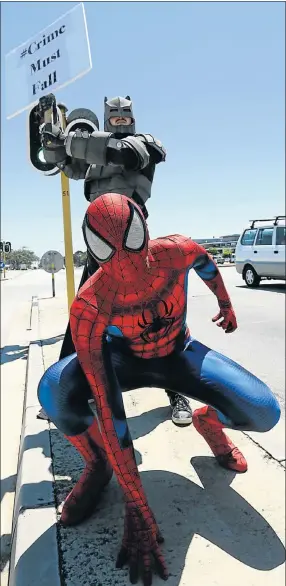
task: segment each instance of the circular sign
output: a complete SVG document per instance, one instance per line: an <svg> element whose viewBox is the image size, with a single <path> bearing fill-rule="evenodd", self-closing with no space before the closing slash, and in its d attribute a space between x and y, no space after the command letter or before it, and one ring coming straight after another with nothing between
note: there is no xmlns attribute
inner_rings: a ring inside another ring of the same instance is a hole
<svg viewBox="0 0 286 586"><path fill-rule="evenodd" d="M44 270L49 273L55 273L59 271L64 268L64 258L59 252L51 250L52 251L48 251L42 256L41 261L41 265Z"/></svg>
<svg viewBox="0 0 286 586"><path fill-rule="evenodd" d="M0 262L0 267L1 269L5 268L5 263L4 262Z"/></svg>

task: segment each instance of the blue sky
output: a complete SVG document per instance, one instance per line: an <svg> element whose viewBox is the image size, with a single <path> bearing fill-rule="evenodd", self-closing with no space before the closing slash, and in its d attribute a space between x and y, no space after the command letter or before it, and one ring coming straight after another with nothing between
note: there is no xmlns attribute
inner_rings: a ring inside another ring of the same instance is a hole
<svg viewBox="0 0 286 586"><path fill-rule="evenodd" d="M281 2L167 2L138 3L134 2L85 2L93 65L93 69L84 77L57 93L58 99L65 102L71 110L77 107L86 107L95 111L103 125L103 96L132 95L138 132L151 133L162 141L167 151L167 160L157 168L149 210L149 226L152 237L173 233L180 233L200 238L240 232L251 218L284 214L284 90L285 48L284 17L285 5ZM27 111L7 122L2 108L1 116L2 134L1 138L2 162L1 176L2 220L1 238L12 241L12 247L30 246L39 256L49 249L64 251L59 175L53 178L42 176L29 164L27 146ZM5 54L47 26L77 4L73 2L3 2L1 6L2 19L1 42L2 74ZM71 182L71 194L74 250L84 249L81 233L81 225L86 206L82 182ZM19 90L15 79L15 92Z"/></svg>

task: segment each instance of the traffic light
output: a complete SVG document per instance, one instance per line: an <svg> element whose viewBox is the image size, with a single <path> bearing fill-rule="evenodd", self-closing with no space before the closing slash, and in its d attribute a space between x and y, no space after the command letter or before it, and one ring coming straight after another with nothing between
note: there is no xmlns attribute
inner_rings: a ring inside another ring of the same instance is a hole
<svg viewBox="0 0 286 586"><path fill-rule="evenodd" d="M34 167L45 175L55 175L60 172L60 169L52 163L46 163L44 156L44 152L41 140L41 128L44 122L42 111L41 112L38 104L30 111L29 118L29 127L28 131L29 139L29 147L30 161ZM77 129L86 130L91 133L99 129L98 117L90 110L83 108L74 109L67 118L65 134L75 131ZM66 111L66 107L62 104L58 104L58 107L54 102L54 113L58 119L60 127L63 127L63 115L62 111ZM49 95L45 97L47 99L55 96Z"/></svg>
<svg viewBox="0 0 286 586"><path fill-rule="evenodd" d="M5 245L5 253L7 253L7 254L11 252L11 242L6 242Z"/></svg>
<svg viewBox="0 0 286 586"><path fill-rule="evenodd" d="M4 243L2 240L0 243L0 252L3 252L4 250Z"/></svg>
<svg viewBox="0 0 286 586"><path fill-rule="evenodd" d="M84 108L79 108L72 111L67 117L65 133L66 135L70 132L74 132L76 129L85 130L91 133L95 132L95 131L99 130L99 124L98 119L95 113L88 109Z"/></svg>
<svg viewBox="0 0 286 586"><path fill-rule="evenodd" d="M41 139L40 127L43 122L40 115L39 110L39 106L37 105L30 111L29 118L29 126L28 131L29 137L29 150L30 160L32 164L37 170L41 172L45 175L55 175L59 173L60 169L52 163L48 163L45 161Z"/></svg>

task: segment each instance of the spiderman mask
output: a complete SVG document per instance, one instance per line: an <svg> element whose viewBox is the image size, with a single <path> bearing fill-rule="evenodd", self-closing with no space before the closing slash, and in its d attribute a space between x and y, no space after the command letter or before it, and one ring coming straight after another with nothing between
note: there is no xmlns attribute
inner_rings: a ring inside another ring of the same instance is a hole
<svg viewBox="0 0 286 586"><path fill-rule="evenodd" d="M149 233L144 217L139 207L130 199L122 195L113 193L101 196L91 203L86 212L83 225L83 235L88 251L98 264L112 277L119 281L136 281L141 273L146 271L148 264L148 251Z"/></svg>

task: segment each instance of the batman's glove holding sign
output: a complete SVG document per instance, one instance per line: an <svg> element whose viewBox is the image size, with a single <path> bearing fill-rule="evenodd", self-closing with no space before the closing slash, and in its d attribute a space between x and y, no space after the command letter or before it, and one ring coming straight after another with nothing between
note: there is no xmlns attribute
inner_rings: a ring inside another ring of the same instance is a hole
<svg viewBox="0 0 286 586"><path fill-rule="evenodd" d="M43 125L41 132L41 138L43 147L48 150L58 148L64 147L65 140L65 136L60 127L50 123L48 123Z"/></svg>
<svg viewBox="0 0 286 586"><path fill-rule="evenodd" d="M43 147L48 150L51 149L60 148L64 147L65 136L60 126L60 122L58 118L58 114L57 109L55 96L53 94L49 94L39 99L39 113L41 117L45 122L41 127L41 138ZM50 113L48 117L51 119L47 122L47 114Z"/></svg>

